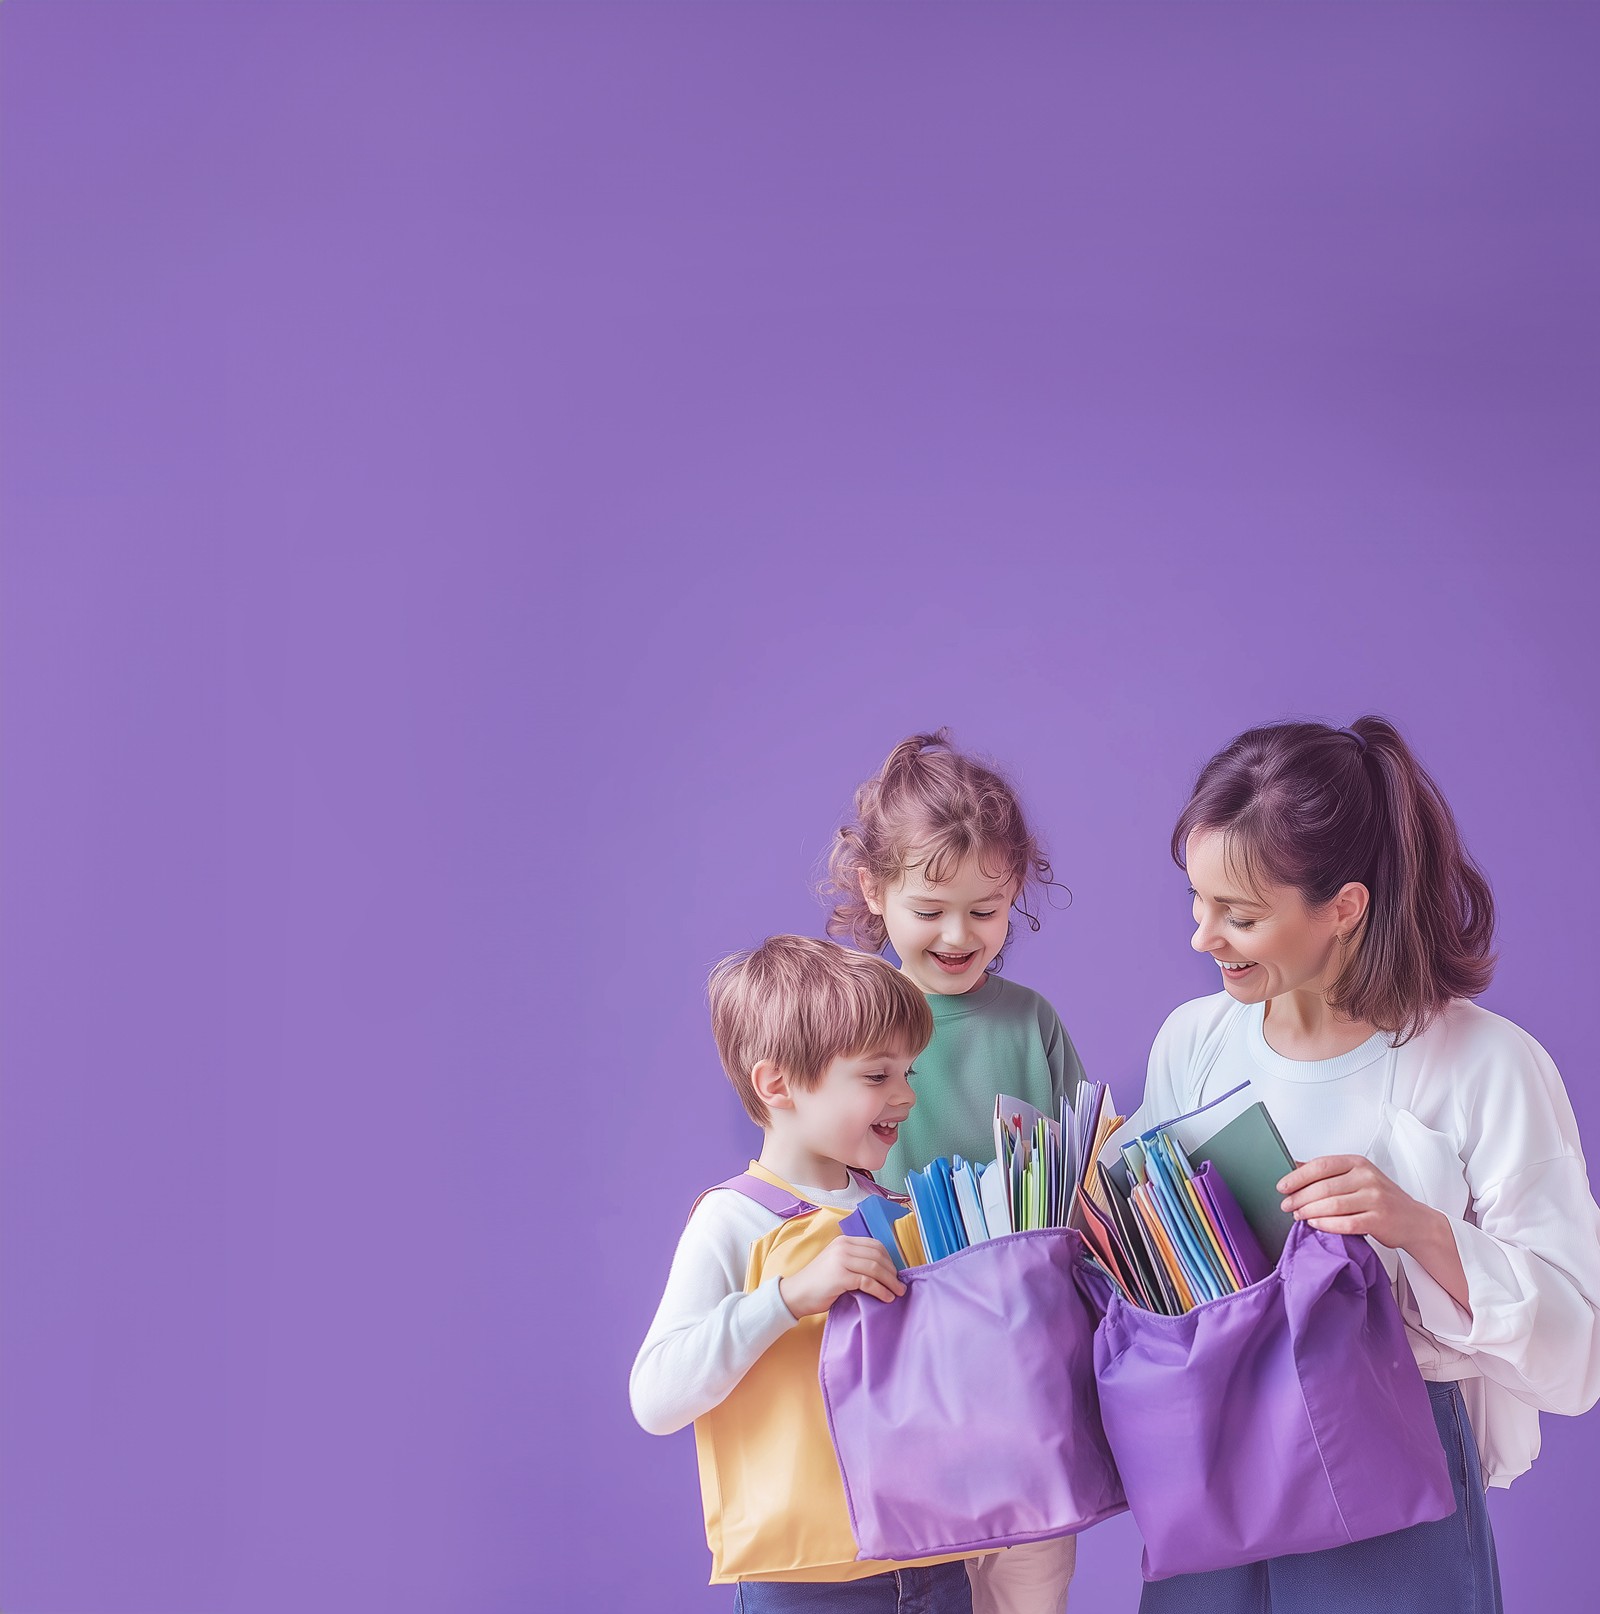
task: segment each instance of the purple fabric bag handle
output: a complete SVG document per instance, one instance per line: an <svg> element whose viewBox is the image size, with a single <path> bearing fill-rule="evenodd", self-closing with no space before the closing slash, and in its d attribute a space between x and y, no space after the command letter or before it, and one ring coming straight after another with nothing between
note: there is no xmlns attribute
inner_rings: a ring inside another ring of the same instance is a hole
<svg viewBox="0 0 1600 1614"><path fill-rule="evenodd" d="M907 1293L889 1304L852 1292L834 1304L824 1328L819 1376L860 1560L903 1559L980 1551L1077 1532L1127 1508L1102 1428L1093 1377L1093 1336L1109 1294L1109 1283L1085 1262L1082 1238L1075 1230L1050 1229L1001 1236L901 1274Z"/></svg>
<svg viewBox="0 0 1600 1614"><path fill-rule="evenodd" d="M1145 1544L1145 1579L1233 1567L1275 1556L1321 1550L1449 1516L1456 1503L1428 1398L1381 1262L1367 1240L1328 1233L1297 1222L1271 1277L1174 1318L1140 1310L1113 1296L1095 1342L1095 1366L1105 1430Z"/></svg>

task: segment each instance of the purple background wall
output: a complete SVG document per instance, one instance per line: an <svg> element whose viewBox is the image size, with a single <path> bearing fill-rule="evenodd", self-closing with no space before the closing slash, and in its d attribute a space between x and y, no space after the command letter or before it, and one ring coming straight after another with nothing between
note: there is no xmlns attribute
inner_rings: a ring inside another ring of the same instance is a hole
<svg viewBox="0 0 1600 1614"><path fill-rule="evenodd" d="M1210 988L1164 839L1197 764L1242 725L1286 713L1394 715L1443 782L1500 895L1504 962L1487 1000L1550 1046L1592 1145L1600 1136L1593 1065L1597 347L1600 10L1582 6L1269 7L53 5L10 0L0 70L5 321L4 845L0 1601L15 1614L709 1609L689 1435L655 1442L630 1423L624 1381L692 1193L738 1164L753 1141L713 1060L700 993L711 960L772 930L820 927L806 881L853 786L906 731L942 722L1014 771L1074 897L1009 965L1056 1001L1093 1071L1135 1100L1150 1036L1173 1003ZM1544 1459L1494 1507L1510 1608L1561 1606L1590 1586L1600 1422L1548 1420ZM1124 1520L1085 1538L1076 1607L1133 1608L1138 1540Z"/></svg>

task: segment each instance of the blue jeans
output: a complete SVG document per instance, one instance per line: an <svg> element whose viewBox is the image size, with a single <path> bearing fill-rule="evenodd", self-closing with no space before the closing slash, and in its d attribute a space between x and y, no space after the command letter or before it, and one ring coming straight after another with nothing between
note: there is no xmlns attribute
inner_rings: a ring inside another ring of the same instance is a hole
<svg viewBox="0 0 1600 1614"><path fill-rule="evenodd" d="M737 1584L734 1603L735 1614L971 1614L971 1592L964 1561L926 1567L901 1569L852 1581L836 1583L777 1582L748 1581Z"/></svg>
<svg viewBox="0 0 1600 1614"><path fill-rule="evenodd" d="M1175 1577L1145 1584L1139 1614L1371 1614L1502 1614L1497 1562L1476 1444L1459 1388L1453 1383L1429 1383L1430 1401L1455 1490L1457 1509L1450 1517L1325 1551L1280 1557L1237 1568Z"/></svg>

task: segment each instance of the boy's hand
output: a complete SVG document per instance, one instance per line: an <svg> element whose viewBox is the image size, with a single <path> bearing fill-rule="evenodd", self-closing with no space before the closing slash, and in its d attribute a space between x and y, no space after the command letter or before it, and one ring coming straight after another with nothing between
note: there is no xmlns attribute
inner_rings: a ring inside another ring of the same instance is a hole
<svg viewBox="0 0 1600 1614"><path fill-rule="evenodd" d="M801 1270L780 1280L780 1296L795 1319L826 1312L840 1295L852 1290L859 1290L887 1302L906 1292L888 1252L875 1238L839 1236Z"/></svg>

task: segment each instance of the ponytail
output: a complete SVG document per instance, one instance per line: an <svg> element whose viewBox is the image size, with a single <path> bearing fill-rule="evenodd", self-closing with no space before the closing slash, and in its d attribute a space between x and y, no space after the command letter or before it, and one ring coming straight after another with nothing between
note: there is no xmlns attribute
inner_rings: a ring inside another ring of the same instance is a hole
<svg viewBox="0 0 1600 1614"><path fill-rule="evenodd" d="M1452 997L1475 997L1487 988L1493 973L1494 902L1489 883L1462 843L1454 816L1440 789L1393 726L1381 717L1367 716L1349 730L1364 745L1363 764L1372 787L1375 820L1369 884L1370 903L1357 948L1329 998L1335 1009L1397 1033L1401 1042L1419 1033Z"/></svg>

